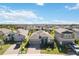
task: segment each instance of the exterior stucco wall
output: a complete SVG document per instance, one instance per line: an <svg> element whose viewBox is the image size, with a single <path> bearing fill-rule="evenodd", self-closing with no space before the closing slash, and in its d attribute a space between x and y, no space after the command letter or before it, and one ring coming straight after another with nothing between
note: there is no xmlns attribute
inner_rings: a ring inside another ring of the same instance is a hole
<svg viewBox="0 0 79 59"><path fill-rule="evenodd" d="M74 36L76 37L74 38L79 40L79 32L75 32L74 34L76 34Z"/></svg>

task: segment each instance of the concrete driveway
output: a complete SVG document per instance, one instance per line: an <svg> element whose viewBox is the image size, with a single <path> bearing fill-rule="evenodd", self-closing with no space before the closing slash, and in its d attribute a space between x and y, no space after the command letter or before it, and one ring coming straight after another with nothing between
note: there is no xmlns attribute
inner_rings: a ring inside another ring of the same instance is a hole
<svg viewBox="0 0 79 59"><path fill-rule="evenodd" d="M39 45L29 45L27 52L27 54L40 54L40 50Z"/></svg>
<svg viewBox="0 0 79 59"><path fill-rule="evenodd" d="M17 44L15 44L11 45L5 52L4 55L11 54L18 54L19 53L19 49L14 49L16 45Z"/></svg>

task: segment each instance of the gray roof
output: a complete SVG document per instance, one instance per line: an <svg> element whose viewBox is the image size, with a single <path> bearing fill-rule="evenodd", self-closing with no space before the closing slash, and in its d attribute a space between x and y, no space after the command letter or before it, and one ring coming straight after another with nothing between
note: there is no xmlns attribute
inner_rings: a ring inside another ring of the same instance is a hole
<svg viewBox="0 0 79 59"><path fill-rule="evenodd" d="M49 33L42 30L38 31L37 31L32 34L30 38L31 39L39 39L39 36L44 37L48 37L48 39L52 39L52 37Z"/></svg>
<svg viewBox="0 0 79 59"><path fill-rule="evenodd" d="M27 36L29 31L27 30L21 29L17 29L17 33L21 34L22 35Z"/></svg>
<svg viewBox="0 0 79 59"><path fill-rule="evenodd" d="M6 35L7 35L12 31L10 29L4 28L0 28L0 31L4 33Z"/></svg>
<svg viewBox="0 0 79 59"><path fill-rule="evenodd" d="M71 29L76 32L79 32L79 29L75 28Z"/></svg>
<svg viewBox="0 0 79 59"><path fill-rule="evenodd" d="M59 28L54 30L59 33L66 32L66 31L69 32L73 32L73 31L63 28Z"/></svg>

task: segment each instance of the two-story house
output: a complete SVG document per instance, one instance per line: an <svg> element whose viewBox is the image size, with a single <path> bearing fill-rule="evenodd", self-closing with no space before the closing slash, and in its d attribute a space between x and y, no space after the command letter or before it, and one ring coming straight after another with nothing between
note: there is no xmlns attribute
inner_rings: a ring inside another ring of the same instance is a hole
<svg viewBox="0 0 79 59"><path fill-rule="evenodd" d="M75 39L74 40L74 35L73 31L67 29L61 28L56 29L56 30L55 34L56 32L55 37L56 40L60 45L69 43L69 42L73 43Z"/></svg>

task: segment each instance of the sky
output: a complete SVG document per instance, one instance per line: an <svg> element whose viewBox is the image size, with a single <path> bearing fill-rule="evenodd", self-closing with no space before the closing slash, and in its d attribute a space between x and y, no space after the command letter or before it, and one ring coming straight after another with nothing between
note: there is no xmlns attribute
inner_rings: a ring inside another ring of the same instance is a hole
<svg viewBox="0 0 79 59"><path fill-rule="evenodd" d="M77 3L0 3L0 24L79 24L79 4Z"/></svg>

